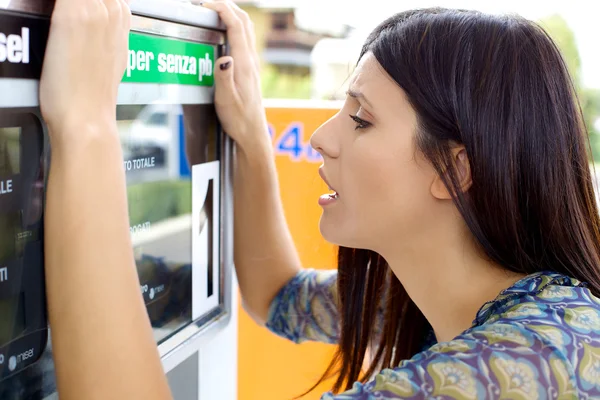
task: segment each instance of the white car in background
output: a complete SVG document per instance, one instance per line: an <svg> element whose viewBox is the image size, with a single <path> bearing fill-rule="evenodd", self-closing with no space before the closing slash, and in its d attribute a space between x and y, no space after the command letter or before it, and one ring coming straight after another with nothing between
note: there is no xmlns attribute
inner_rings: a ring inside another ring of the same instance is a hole
<svg viewBox="0 0 600 400"><path fill-rule="evenodd" d="M151 104L146 106L138 115L131 125L129 140L131 144L136 147L141 146L150 146L155 147L168 148L173 139L172 137L174 133L172 120L175 116L175 106L166 104Z"/></svg>
<svg viewBox="0 0 600 400"><path fill-rule="evenodd" d="M130 154L126 154L125 158L155 157L157 166L164 164L166 156L169 152L170 147L178 143L176 124L177 110L178 106L167 104L151 104L144 107L131 124L123 140L125 147Z"/></svg>

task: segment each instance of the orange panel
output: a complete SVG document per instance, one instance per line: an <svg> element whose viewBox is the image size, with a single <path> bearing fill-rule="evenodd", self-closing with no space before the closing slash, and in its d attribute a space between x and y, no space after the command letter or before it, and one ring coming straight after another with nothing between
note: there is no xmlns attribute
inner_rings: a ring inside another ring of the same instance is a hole
<svg viewBox="0 0 600 400"><path fill-rule="evenodd" d="M321 237L318 224L322 210L317 202L320 195L327 192L327 188L318 175L318 169L322 161L310 150L309 141L311 134L324 122L336 113L336 109L279 108L267 108L267 117L272 131L282 199L288 224L305 267L327 269L336 268L335 249ZM239 329L238 390L240 400L274 400L291 399L298 396L312 386L324 371L332 357L334 346L317 343L306 343L298 345L281 338L256 325L240 306ZM331 388L331 380L318 388L302 399L319 399L323 393Z"/></svg>

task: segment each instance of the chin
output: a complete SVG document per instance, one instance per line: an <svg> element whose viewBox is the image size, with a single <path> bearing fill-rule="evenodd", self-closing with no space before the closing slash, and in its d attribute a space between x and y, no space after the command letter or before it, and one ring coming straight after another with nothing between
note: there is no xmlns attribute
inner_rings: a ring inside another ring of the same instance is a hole
<svg viewBox="0 0 600 400"><path fill-rule="evenodd" d="M319 224L320 232L323 238L329 243L336 246L352 248L360 248L359 241L356 236L352 234L353 230L346 227L342 224L335 224L325 218L322 216Z"/></svg>
<svg viewBox="0 0 600 400"><path fill-rule="evenodd" d="M327 218L322 215L319 222L319 229L322 236L326 241L334 245L340 245L338 242L340 234L339 230L331 223L327 221Z"/></svg>

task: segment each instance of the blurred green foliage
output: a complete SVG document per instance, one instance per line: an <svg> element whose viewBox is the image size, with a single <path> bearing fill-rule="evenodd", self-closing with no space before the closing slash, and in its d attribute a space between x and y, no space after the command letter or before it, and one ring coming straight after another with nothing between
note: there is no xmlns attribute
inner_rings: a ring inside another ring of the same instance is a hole
<svg viewBox="0 0 600 400"><path fill-rule="evenodd" d="M173 217L192 212L192 202L191 185L189 180L174 180L172 181L163 181L149 182L132 185L127 188L130 220L131 226L148 222L155 223Z"/></svg>
<svg viewBox="0 0 600 400"><path fill-rule="evenodd" d="M262 93L264 98L291 99L311 99L311 79L309 74L302 74L291 72L283 72L277 68L271 65L264 65L261 71L261 77Z"/></svg>
<svg viewBox="0 0 600 400"><path fill-rule="evenodd" d="M581 61L574 32L562 16L555 14L539 21L540 25L546 30L557 44L561 51L564 57L570 73L573 79L584 116L584 118L589 134L592 151L592 157L596 162L600 161L600 132L594 124L600 117L600 89L591 88L583 86L581 76Z"/></svg>

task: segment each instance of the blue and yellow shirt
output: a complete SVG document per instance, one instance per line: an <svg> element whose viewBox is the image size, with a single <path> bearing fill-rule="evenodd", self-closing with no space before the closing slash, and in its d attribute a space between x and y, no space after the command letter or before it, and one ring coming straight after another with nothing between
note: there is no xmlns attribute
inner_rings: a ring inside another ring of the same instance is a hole
<svg viewBox="0 0 600 400"><path fill-rule="evenodd" d="M584 399L600 398L600 299L591 294L585 283L557 273L543 272L527 276L499 294L495 300L487 303L480 309L471 327L451 341L440 343L432 342L431 346L392 369L384 369L365 384L356 382L352 389L337 395L326 393L321 400L394 399ZM337 306L337 271L304 269L280 290L271 306L267 326L274 333L295 342L312 341L336 343L339 337L339 316Z"/></svg>

